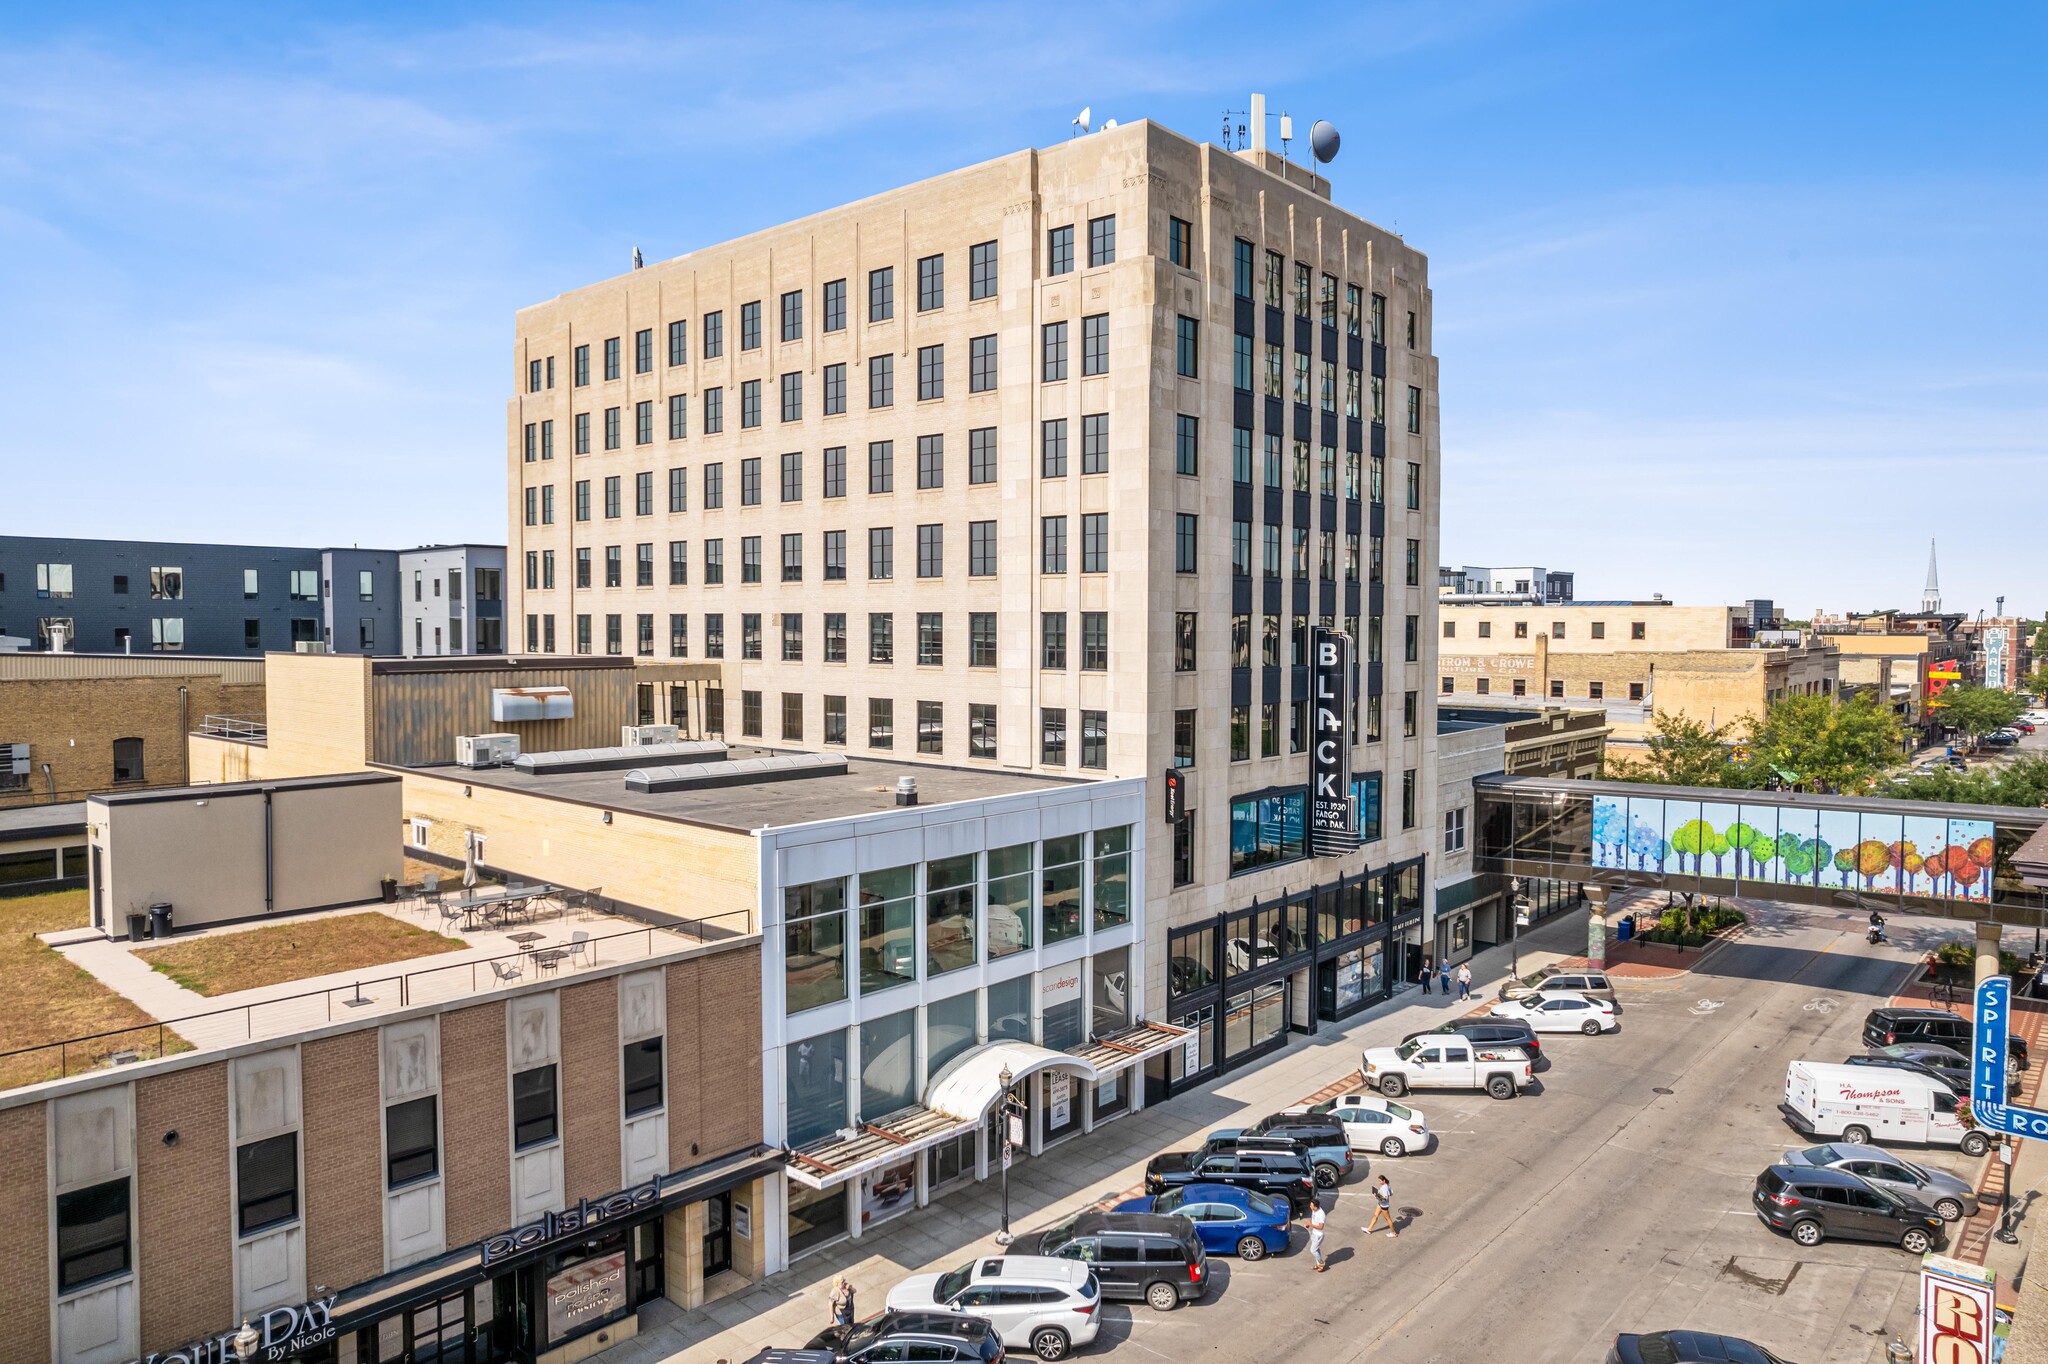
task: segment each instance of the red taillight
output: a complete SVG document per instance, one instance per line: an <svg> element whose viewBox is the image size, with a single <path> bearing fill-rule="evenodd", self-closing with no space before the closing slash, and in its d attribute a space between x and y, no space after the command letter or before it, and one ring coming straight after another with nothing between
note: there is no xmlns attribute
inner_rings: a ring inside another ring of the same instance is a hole
<svg viewBox="0 0 2048 1364"><path fill-rule="evenodd" d="M1190 1278L1191 1282L1199 1283L1202 1278L1204 1270L1203 1264L1199 1261L1190 1264Z"/></svg>
<svg viewBox="0 0 2048 1364"><path fill-rule="evenodd" d="M1091 1303L1073 1307L1076 1313L1085 1317L1091 1315L1094 1310L1095 1305Z"/></svg>
<svg viewBox="0 0 2048 1364"><path fill-rule="evenodd" d="M1896 1034L1892 1031L1888 1030L1885 1039L1888 1045L1896 1042Z"/></svg>
<svg viewBox="0 0 2048 1364"><path fill-rule="evenodd" d="M1414 1124L1410 1124L1408 1129L1412 1134L1421 1135L1425 1129L1420 1125Z"/></svg>
<svg viewBox="0 0 2048 1364"><path fill-rule="evenodd" d="M1800 1201L1796 1195L1779 1193L1767 1195L1767 1200L1774 1205L1782 1208L1796 1205Z"/></svg>

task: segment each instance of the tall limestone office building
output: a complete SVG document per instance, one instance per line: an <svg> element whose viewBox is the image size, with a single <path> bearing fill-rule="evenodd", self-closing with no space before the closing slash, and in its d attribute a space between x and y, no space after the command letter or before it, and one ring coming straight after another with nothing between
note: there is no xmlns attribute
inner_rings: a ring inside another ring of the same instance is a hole
<svg viewBox="0 0 2048 1364"><path fill-rule="evenodd" d="M1426 258L1395 235L1333 205L1329 183L1263 149L1232 152L1142 121L975 165L564 293L518 313L508 417L511 637L527 651L722 661L723 688L642 701L646 719L770 745L1084 777L1149 777L1142 1014L1191 1026L1199 1040L1150 1076L1157 1093L1282 1044L1285 1034L1370 1004L1435 950L1424 921L1435 827L1433 652L1440 444ZM1359 660L1350 762L1362 845L1341 857L1311 857L1305 836L1310 626L1349 630Z"/></svg>

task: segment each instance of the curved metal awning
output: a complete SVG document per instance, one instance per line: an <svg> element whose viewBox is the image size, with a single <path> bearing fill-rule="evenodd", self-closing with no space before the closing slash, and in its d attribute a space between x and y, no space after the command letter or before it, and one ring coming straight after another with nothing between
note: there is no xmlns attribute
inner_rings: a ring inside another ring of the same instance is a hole
<svg viewBox="0 0 2048 1364"><path fill-rule="evenodd" d="M990 1042L967 1052L950 1062L928 1085L925 1106L968 1122L978 1122L1002 1092L1001 1073L1007 1068L1014 1083L1045 1069L1066 1069L1092 1081L1100 1077L1096 1066L1086 1057L1018 1041Z"/></svg>

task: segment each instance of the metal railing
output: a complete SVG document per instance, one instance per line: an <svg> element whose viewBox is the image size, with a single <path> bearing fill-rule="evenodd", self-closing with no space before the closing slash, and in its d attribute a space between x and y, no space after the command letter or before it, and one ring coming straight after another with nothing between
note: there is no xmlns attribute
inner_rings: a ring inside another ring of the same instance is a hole
<svg viewBox="0 0 2048 1364"><path fill-rule="evenodd" d="M196 732L203 736L226 739L247 740L263 740L267 738L267 723L263 717L243 715L219 715L209 714L203 717L201 724Z"/></svg>
<svg viewBox="0 0 2048 1364"><path fill-rule="evenodd" d="M574 962L570 975L657 953L656 935L686 936L702 943L750 932L751 911L737 910L693 919L680 918L673 927L648 925L533 950L526 949L420 970L354 979L347 984L0 1052L0 1091L101 1068L305 1031L348 1018L351 1011L372 1006L393 1009L464 999L515 984L528 984L555 974L538 959L555 953L553 963ZM643 940L638 954L623 950L630 939ZM601 961L604 944L613 944L613 961ZM738 919L739 927L724 927L720 921Z"/></svg>

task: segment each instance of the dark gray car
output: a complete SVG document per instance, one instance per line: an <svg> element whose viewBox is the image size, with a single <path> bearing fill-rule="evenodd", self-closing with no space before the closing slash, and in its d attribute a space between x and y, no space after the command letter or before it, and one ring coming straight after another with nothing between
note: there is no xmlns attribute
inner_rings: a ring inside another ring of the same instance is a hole
<svg viewBox="0 0 2048 1364"><path fill-rule="evenodd" d="M1952 1173L1911 1161L1874 1146L1835 1142L1785 1152L1784 1165L1836 1169L1855 1175L1873 1185L1924 1203L1945 1221L1954 1223L1977 1213L1979 1205L1975 1187Z"/></svg>

